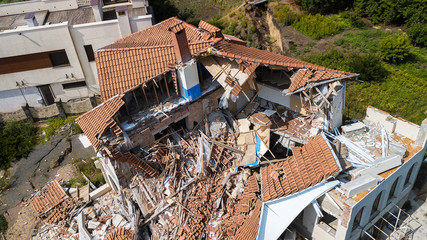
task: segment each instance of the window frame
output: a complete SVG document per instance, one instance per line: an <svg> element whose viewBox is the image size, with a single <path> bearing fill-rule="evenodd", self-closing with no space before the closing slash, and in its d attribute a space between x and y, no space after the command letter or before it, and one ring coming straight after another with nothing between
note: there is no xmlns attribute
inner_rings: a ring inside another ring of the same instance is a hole
<svg viewBox="0 0 427 240"><path fill-rule="evenodd" d="M87 85L86 81L82 80L84 81L79 81L67 83L63 83L62 86L64 90L68 90L77 88L86 87L87 87Z"/></svg>
<svg viewBox="0 0 427 240"><path fill-rule="evenodd" d="M387 199L388 201L392 200L395 195L398 182L399 182L400 177L398 177L393 183L390 189L390 191L388 195L388 199Z"/></svg>
<svg viewBox="0 0 427 240"><path fill-rule="evenodd" d="M404 185L405 187L409 185L411 183L410 180L411 179L413 170L416 164L413 164L410 168L405 179Z"/></svg>

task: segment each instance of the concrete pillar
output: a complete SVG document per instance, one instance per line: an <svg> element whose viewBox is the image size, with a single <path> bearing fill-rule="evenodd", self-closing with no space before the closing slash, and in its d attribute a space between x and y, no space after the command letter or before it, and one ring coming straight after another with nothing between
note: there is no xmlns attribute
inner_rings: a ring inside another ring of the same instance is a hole
<svg viewBox="0 0 427 240"><path fill-rule="evenodd" d="M126 6L116 7L116 13L119 25L121 36L124 37L131 34L131 28L129 19L128 10Z"/></svg>
<svg viewBox="0 0 427 240"><path fill-rule="evenodd" d="M38 26L38 23L35 17L34 12L30 12L25 15L24 19L29 27L33 27Z"/></svg>
<svg viewBox="0 0 427 240"><path fill-rule="evenodd" d="M418 147L419 146L423 147L423 145L427 135L427 118L425 119L424 119L418 132L418 134L415 143Z"/></svg>
<svg viewBox="0 0 427 240"><path fill-rule="evenodd" d="M98 0L91 0L91 6L95 19L96 23L97 22L103 21L103 12L102 5L103 5L102 1Z"/></svg>

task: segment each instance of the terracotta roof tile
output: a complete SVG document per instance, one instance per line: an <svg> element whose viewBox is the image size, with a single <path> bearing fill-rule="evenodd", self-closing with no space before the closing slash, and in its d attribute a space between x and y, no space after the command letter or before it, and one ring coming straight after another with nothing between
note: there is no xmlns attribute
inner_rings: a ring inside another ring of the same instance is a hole
<svg viewBox="0 0 427 240"><path fill-rule="evenodd" d="M302 147L295 147L293 150L293 156L287 158L287 160L267 166L261 167L262 189L262 193L263 201L266 201L281 197L298 192L308 187L313 186L318 183L337 173L339 168L327 144L321 135L319 135L309 140L308 144L307 144Z"/></svg>
<svg viewBox="0 0 427 240"><path fill-rule="evenodd" d="M243 240L256 239L256 237L258 229L260 215L262 203L261 201L257 200L253 211L250 216L238 230L236 234L233 239L236 240Z"/></svg>
<svg viewBox="0 0 427 240"><path fill-rule="evenodd" d="M57 180L55 178L54 180L45 185L44 187L31 198L31 203L33 207L38 214L41 214L53 208L62 202L67 196L65 192L59 184Z"/></svg>
<svg viewBox="0 0 427 240"><path fill-rule="evenodd" d="M127 230L123 228L117 228L113 230L113 231L106 235L105 240L133 240L134 238L134 232L130 230Z"/></svg>
<svg viewBox="0 0 427 240"><path fill-rule="evenodd" d="M85 134L88 138L92 145L97 149L100 147L100 141L98 138L104 133L107 128L118 129L119 133L121 131L120 129L112 118L124 104L122 100L124 95L117 95L93 109L87 112L79 117L75 120Z"/></svg>

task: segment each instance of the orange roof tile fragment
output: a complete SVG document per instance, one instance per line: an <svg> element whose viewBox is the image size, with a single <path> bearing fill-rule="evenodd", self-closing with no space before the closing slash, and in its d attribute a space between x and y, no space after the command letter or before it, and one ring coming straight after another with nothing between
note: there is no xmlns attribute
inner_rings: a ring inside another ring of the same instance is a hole
<svg viewBox="0 0 427 240"><path fill-rule="evenodd" d="M294 155L281 162L266 166L261 167L262 185L262 195L263 201L266 201L292 194L300 191L316 184L339 172L340 169L332 153L327 144L321 135L318 135L310 140L307 144L302 147L295 147L293 150Z"/></svg>
<svg viewBox="0 0 427 240"><path fill-rule="evenodd" d="M258 229L260 215L262 204L262 203L259 199L255 204L254 209L250 216L238 230L236 234L233 239L236 240L241 240L256 239L256 237Z"/></svg>
<svg viewBox="0 0 427 240"><path fill-rule="evenodd" d="M134 232L130 230L127 230L123 228L116 228L111 232L103 239L108 240L133 240L134 238Z"/></svg>
<svg viewBox="0 0 427 240"><path fill-rule="evenodd" d="M97 149L100 147L100 141L98 138L104 133L107 128L118 128L115 122L112 118L124 104L124 101L122 101L123 95L117 95L93 109L87 112L79 117L75 120L85 134L88 138L92 145Z"/></svg>
<svg viewBox="0 0 427 240"><path fill-rule="evenodd" d="M31 203L35 211L39 214L41 214L53 208L62 202L67 196L65 192L59 184L57 180L55 178L54 180L45 185L44 187L31 198Z"/></svg>

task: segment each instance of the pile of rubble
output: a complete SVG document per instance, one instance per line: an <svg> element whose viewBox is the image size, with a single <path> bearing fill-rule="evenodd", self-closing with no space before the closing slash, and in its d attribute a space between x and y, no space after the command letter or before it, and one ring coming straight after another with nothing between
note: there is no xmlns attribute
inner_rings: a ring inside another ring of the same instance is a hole
<svg viewBox="0 0 427 240"><path fill-rule="evenodd" d="M133 239L135 232L135 220L134 207L132 202L128 200L126 196L132 194L124 192L120 194L111 191L95 199L90 199L89 190L88 185L78 190L70 189L63 189L57 180L53 180L47 184L39 191L34 194L30 201L42 221L42 223L33 239L77 239L86 233L92 240L103 239ZM83 189L87 189L87 195L82 194ZM75 193L80 191L80 195ZM79 219L83 220L80 223Z"/></svg>
<svg viewBox="0 0 427 240"><path fill-rule="evenodd" d="M141 222L141 227L145 227L154 239L255 239L263 201L282 197L302 190L325 180L340 170L324 136L318 135L314 138L307 139L308 145L300 150L296 147L296 156L270 162L273 153L268 149L270 132L263 133L266 124L269 128L271 123L267 122L262 126L258 126L245 118L235 119L226 112L217 111L206 117L205 124L201 124L190 132L180 129L176 131L168 128L168 133L146 149L132 149L128 154L135 156L127 159L140 159L129 163L138 173L132 180L130 187L144 218ZM113 156L121 155L117 149L110 146L109 150ZM249 118L253 118L265 113L258 111ZM270 118L276 113L271 110ZM268 122L269 116L262 118ZM262 121L258 116L257 123ZM248 149L253 145L253 150ZM142 165L147 167L136 167Z"/></svg>

